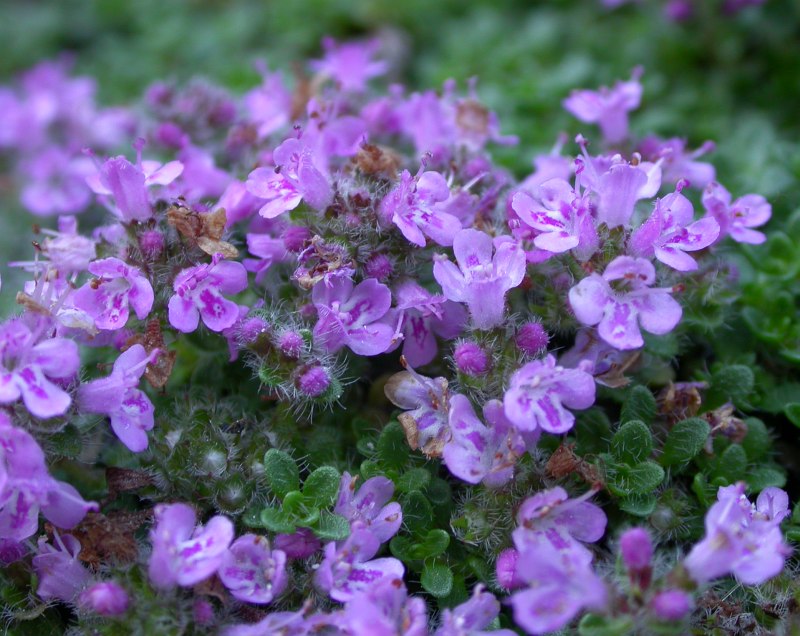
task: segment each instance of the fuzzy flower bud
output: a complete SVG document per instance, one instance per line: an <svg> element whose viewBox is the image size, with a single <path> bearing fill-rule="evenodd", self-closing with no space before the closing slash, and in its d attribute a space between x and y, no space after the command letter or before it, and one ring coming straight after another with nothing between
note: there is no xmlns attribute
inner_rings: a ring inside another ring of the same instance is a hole
<svg viewBox="0 0 800 636"><path fill-rule="evenodd" d="M302 352L304 345L304 340L301 334L296 331L286 331L278 337L277 346L283 356L289 359L295 360L299 358Z"/></svg>
<svg viewBox="0 0 800 636"><path fill-rule="evenodd" d="M129 597L126 591L120 585L113 581L107 581L94 584L82 592L79 598L79 604L85 608L103 616L118 616L124 614L127 610L129 606Z"/></svg>
<svg viewBox="0 0 800 636"><path fill-rule="evenodd" d="M206 626L212 624L214 620L214 610L212 605L207 601L199 598L195 600L193 607L193 615L195 623L201 626Z"/></svg>
<svg viewBox="0 0 800 636"><path fill-rule="evenodd" d="M238 331L239 340L242 345L250 345L255 343L261 335L269 331L269 325L264 319L256 316L247 318L241 322Z"/></svg>
<svg viewBox="0 0 800 636"><path fill-rule="evenodd" d="M314 398L322 395L330 386L331 380L327 371L322 366L313 366L304 371L297 379L296 384L299 391L306 396Z"/></svg>
<svg viewBox="0 0 800 636"><path fill-rule="evenodd" d="M165 244L163 234L157 230L146 230L139 237L139 246L145 258L149 260L155 260L159 258L163 252Z"/></svg>
<svg viewBox="0 0 800 636"><path fill-rule="evenodd" d="M527 355L535 355L546 348L549 341L549 337L545 329L540 323L534 322L528 322L521 326L517 333L515 341L518 348Z"/></svg>
<svg viewBox="0 0 800 636"><path fill-rule="evenodd" d="M389 257L381 253L374 253L367 261L364 266L365 275L369 278L374 278L380 281L385 281L390 277L394 270L392 263Z"/></svg>
<svg viewBox="0 0 800 636"><path fill-rule="evenodd" d="M496 575L498 584L503 588L507 590L513 590L525 584L518 575L516 566L519 554L515 548L508 548L499 555L496 562Z"/></svg>
<svg viewBox="0 0 800 636"><path fill-rule="evenodd" d="M651 601L650 606L653 612L659 619L667 621L674 621L679 620L686 616L692 608L692 599L691 595L683 591L674 589L670 589L658 593Z"/></svg>
<svg viewBox="0 0 800 636"><path fill-rule="evenodd" d="M624 563L629 570L638 571L645 569L649 566L653 555L653 546L649 534L642 528L636 527L630 529L623 533L620 539L620 552Z"/></svg>
<svg viewBox="0 0 800 636"><path fill-rule="evenodd" d="M456 347L454 351L454 361L459 372L472 376L478 376L487 372L491 365L488 355L476 342L463 342Z"/></svg>

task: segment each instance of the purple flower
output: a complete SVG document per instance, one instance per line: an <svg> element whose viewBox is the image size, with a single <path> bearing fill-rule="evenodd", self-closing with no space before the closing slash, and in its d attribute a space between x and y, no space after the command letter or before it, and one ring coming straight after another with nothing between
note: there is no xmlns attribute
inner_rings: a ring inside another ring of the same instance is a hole
<svg viewBox="0 0 800 636"><path fill-rule="evenodd" d="M42 251L50 260L53 267L61 273L68 274L78 272L82 272L88 268L90 263L96 256L95 241L80 235L77 230L77 219L73 216L59 216L58 221L58 231L43 229L42 233L48 236L42 243Z"/></svg>
<svg viewBox="0 0 800 636"><path fill-rule="evenodd" d="M111 197L115 205L111 210L124 224L134 221L144 222L153 216L148 190L151 185L169 185L183 172L183 164L176 160L163 165L153 161L141 161L141 151L144 144L140 139L134 146L137 153L137 164L132 164L123 155L107 159L96 173L87 177L86 181L95 193L104 197Z"/></svg>
<svg viewBox="0 0 800 636"><path fill-rule="evenodd" d="M148 445L147 431L154 427L154 408L146 394L137 388L148 364L154 362L159 352L155 349L149 356L142 345L136 343L118 357L109 376L83 384L79 389L78 400L80 409L86 412L108 415L114 432L127 448L134 452L140 452L146 449Z"/></svg>
<svg viewBox="0 0 800 636"><path fill-rule="evenodd" d="M92 578L89 572L78 560L78 555L81 549L79 541L71 535L67 534L62 537L55 533L55 539L57 547L47 543L46 537L40 537L38 544L38 553L31 561L39 581L37 593L42 599L58 599L71 603Z"/></svg>
<svg viewBox="0 0 800 636"><path fill-rule="evenodd" d="M316 72L334 79L343 91L360 93L366 89L366 84L369 79L384 74L388 68L388 64L384 61L374 61L372 57L380 47L380 43L377 39L363 42L347 42L339 44L331 37L326 37L321 41L325 52L325 58L311 62L311 68Z"/></svg>
<svg viewBox="0 0 800 636"><path fill-rule="evenodd" d="M639 145L639 150L645 158L651 161L661 161L664 181L675 183L685 179L691 187L704 188L715 179L716 173L714 167L711 163L696 161L698 157L714 150L715 144L709 140L704 143L696 150L686 153L686 140L678 138L672 138L664 140L654 136L648 136Z"/></svg>
<svg viewBox="0 0 800 636"><path fill-rule="evenodd" d="M693 606L692 596L688 593L682 590L674 589L668 589L658 593L650 600L650 607L653 613L658 619L666 621L678 621L684 618L691 610Z"/></svg>
<svg viewBox="0 0 800 636"><path fill-rule="evenodd" d="M38 216L47 216L55 214L72 214L82 212L90 202L92 195L86 183L86 179L94 170L91 160L83 156L74 156L59 147L51 146L21 164L21 170L25 176L26 182L21 191L21 202L32 213Z"/></svg>
<svg viewBox="0 0 800 636"><path fill-rule="evenodd" d="M436 255L434 259L433 274L447 298L456 302L463 302L468 305L474 326L479 329L490 329L502 324L506 292L518 286L524 277L526 265L524 252L514 240L507 236L497 237L493 240L485 233L472 229L465 229L458 232L454 238L453 249L458 266L447 260L446 256Z"/></svg>
<svg viewBox="0 0 800 636"><path fill-rule="evenodd" d="M605 139L608 143L614 144L624 141L628 135L628 112L637 108L640 104L642 92L642 86L639 80L642 73L641 68L635 68L630 80L622 82L618 80L612 90L602 86L599 91L585 90L575 90L563 102L564 108L582 122L598 124Z"/></svg>
<svg viewBox="0 0 800 636"><path fill-rule="evenodd" d="M285 567L287 554L280 550L271 550L269 542L265 537L252 534L247 534L236 539L224 555L218 573L219 578L234 597L242 601L259 604L271 603L286 588L287 578Z"/></svg>
<svg viewBox="0 0 800 636"><path fill-rule="evenodd" d="M440 205L450 198L450 189L445 179L440 173L432 171L423 172L414 177L405 169L401 174L399 184L385 196L380 205L380 212L383 217L395 224L409 242L420 247L426 247L426 235L439 245L448 246L452 245L454 236L461 228L461 223L458 218L444 211Z"/></svg>
<svg viewBox="0 0 800 636"><path fill-rule="evenodd" d="M186 268L177 275L173 283L175 294L170 298L168 306L170 324L181 332L188 333L197 329L200 319L212 331L219 332L233 325L239 317L239 308L236 303L223 297L222 294L237 294L247 287L247 272L240 262L222 260L218 254L213 258L211 263Z"/></svg>
<svg viewBox="0 0 800 636"><path fill-rule="evenodd" d="M571 499L565 490L559 487L542 491L524 501L517 513L518 528L513 532L513 539L516 547L521 554L532 546L544 545L551 551L591 553L579 542L594 543L604 536L607 521L605 513L596 505L586 500L597 492L592 490L580 497Z"/></svg>
<svg viewBox="0 0 800 636"><path fill-rule="evenodd" d="M73 305L82 310L92 317L97 328L103 330L116 330L124 327L128 321L130 304L140 321L145 319L152 308L154 297L153 289L149 281L138 268L131 266L118 258L111 257L91 262L88 267L89 272L98 277L88 282L73 294Z"/></svg>
<svg viewBox="0 0 800 636"><path fill-rule="evenodd" d="M284 636L306 636L309 632L309 625L305 619L306 607L296 612L277 612L269 614L262 620L256 623L229 626L221 631L222 636L263 636L267 635Z"/></svg>
<svg viewBox="0 0 800 636"><path fill-rule="evenodd" d="M196 515L194 509L186 504L178 503L169 505L160 504L155 507L155 526L150 533L153 549L149 562L149 576L155 586L161 588L169 588L176 585L191 586L213 575L222 564L234 535L233 525L227 517L219 516L212 517L205 526L196 526Z"/></svg>
<svg viewBox="0 0 800 636"><path fill-rule="evenodd" d="M334 541L325 546L325 556L315 575L315 583L320 590L329 594L333 600L344 602L376 585L382 579L402 579L405 569L400 561L392 557L373 559L381 544L380 540L367 528L355 526L345 542L338 547Z"/></svg>
<svg viewBox="0 0 800 636"><path fill-rule="evenodd" d="M106 581L93 584L81 593L79 599L79 605L102 616L114 617L124 614L127 610L130 604L130 600L128 595L124 588L114 581Z"/></svg>
<svg viewBox="0 0 800 636"><path fill-rule="evenodd" d="M512 199L511 206L518 216L525 224L538 232L532 241L537 248L554 253L560 253L577 248L580 260L587 260L598 247L598 238L587 197L579 195L567 181L560 179L551 179L538 186L534 196L524 191L517 192Z"/></svg>
<svg viewBox="0 0 800 636"><path fill-rule="evenodd" d="M519 554L518 571L526 583L526 587L514 593L510 598L515 622L529 634L544 634L563 628L585 608L602 610L606 604L607 592L602 579L595 574L591 567L591 554L586 551L556 551L546 545L530 546Z"/></svg>
<svg viewBox="0 0 800 636"><path fill-rule="evenodd" d="M680 193L681 183L678 190L657 201L654 211L647 221L634 231L630 239L631 252L634 256L648 258L654 257L670 267L683 272L696 270L698 266L696 261L685 252L701 250L716 242L721 229L713 217L707 217L693 222L694 212L691 202Z"/></svg>
<svg viewBox="0 0 800 636"><path fill-rule="evenodd" d="M332 201L333 193L327 176L315 165L314 154L307 144L298 139L292 138L285 141L274 150L273 157L276 168L261 167L251 172L246 183L247 190L252 194L267 201L258 212L261 216L268 219L274 218L289 210L293 210L304 200L314 209L321 211L328 207Z"/></svg>
<svg viewBox="0 0 800 636"><path fill-rule="evenodd" d="M452 609L445 609L442 615L441 623L432 636L514 636L515 632L507 629L503 629L492 631L482 631L492 623L499 614L500 610L500 604L491 593L483 591L482 585L477 585L470 599Z"/></svg>
<svg viewBox="0 0 800 636"><path fill-rule="evenodd" d="M337 277L327 284L323 280L315 285L311 296L320 317L313 330L315 340L324 346L327 351L334 352L347 345L354 353L366 356L378 355L388 350L393 343L394 330L382 320L391 307L391 293L388 287L372 279L368 279L354 287L353 282L347 278Z"/></svg>
<svg viewBox="0 0 800 636"><path fill-rule="evenodd" d="M620 553L624 564L629 570L640 571L649 567L653 556L653 545L649 534L644 528L638 527L634 527L624 532L620 538Z"/></svg>
<svg viewBox="0 0 800 636"><path fill-rule="evenodd" d="M708 213L715 218L720 227L719 240L729 235L737 242L753 244L763 243L766 239L764 234L751 228L758 227L766 223L771 217L772 210L770 205L763 196L755 194L747 194L731 202L731 194L720 184L712 182L706 188L702 196L702 203Z"/></svg>
<svg viewBox="0 0 800 636"><path fill-rule="evenodd" d="M246 237L249 253L259 258L257 259L243 259L243 264L247 271L255 273L255 279L256 283L260 284L273 264L279 263L287 260L288 255L285 246L284 241L280 238L274 238L267 234L248 233Z"/></svg>
<svg viewBox="0 0 800 636"><path fill-rule="evenodd" d="M244 95L243 102L249 116L248 119L257 126L259 139L263 139L285 127L290 121L292 106L292 93L286 86L281 73L270 73L267 68L263 67L258 69L262 76L262 84Z"/></svg>
<svg viewBox="0 0 800 636"><path fill-rule="evenodd" d="M394 405L406 411L398 416L398 420L404 428L408 442L412 450L420 449L428 457L440 457L444 445L449 437L448 415L449 411L448 382L442 377L431 379L416 373L411 366L406 364L407 370L393 375L386 384L384 390L387 397Z"/></svg>
<svg viewBox="0 0 800 636"><path fill-rule="evenodd" d="M361 593L355 594L346 604L339 622L346 633L355 636L427 636L428 632L425 602L421 598L409 597L402 579L387 577L368 587Z"/></svg>
<svg viewBox="0 0 800 636"><path fill-rule="evenodd" d="M686 558L684 564L694 580L701 584L731 572L741 583L748 585L758 585L777 575L783 568L785 560L792 550L783 541L780 523L789 514L787 493L775 487L767 488L759 495L755 505L751 504L744 493L746 484L741 482L735 485L719 488L718 500L705 515L705 538L694 547Z"/></svg>
<svg viewBox="0 0 800 636"><path fill-rule="evenodd" d="M449 340L456 337L461 331L466 320L466 313L461 305L447 300L442 295L433 295L414 281L406 280L398 285L394 291L396 302L396 310L399 315L399 330L403 336L403 354L411 366L420 366L430 363L435 357L438 350L435 335Z"/></svg>
<svg viewBox="0 0 800 636"><path fill-rule="evenodd" d="M78 346L71 340L59 337L40 340L21 319L12 319L0 326L0 404L15 403L21 396L28 411L34 416L44 419L64 414L71 404L71 396L50 380L65 380L74 376L79 366Z"/></svg>
<svg viewBox="0 0 800 636"><path fill-rule="evenodd" d="M584 325L598 325L599 336L611 346L622 350L640 348L644 343L640 329L659 335L667 333L677 325L682 315L681 305L670 296L671 288L650 288L655 281L655 270L651 262L646 259L620 255L607 266L602 276L595 273L584 279L569 291L569 301L577 319Z"/></svg>
<svg viewBox="0 0 800 636"><path fill-rule="evenodd" d="M555 357L549 354L544 360L537 360L526 364L512 375L509 388L505 393L503 402L506 416L520 431L532 431L541 430L554 434L562 434L573 428L575 417L563 407L581 410L591 407L595 400L595 383L591 375L581 368L571 369L557 365Z"/></svg>
<svg viewBox="0 0 800 636"><path fill-rule="evenodd" d="M358 477L352 477L348 472L344 472L341 479L338 496L334 512L343 516L353 523L358 522L362 524L382 543L386 542L397 533L402 522L402 511L399 503L390 501L394 492L394 483L385 477L377 476L366 480L356 492L356 484Z"/></svg>
<svg viewBox="0 0 800 636"><path fill-rule="evenodd" d="M503 413L502 403L497 400L491 400L484 405L484 418L490 423L488 427L481 423L468 399L464 395L456 394L450 398L449 428L452 436L443 449L443 460L453 475L469 483L476 484L482 482L489 487L498 487L508 482L513 476L514 467L518 458L525 452L525 443Z"/></svg>
<svg viewBox="0 0 800 636"><path fill-rule="evenodd" d="M273 543L276 549L283 551L289 559L303 559L307 558L316 552L321 548L321 544L318 538L314 535L313 531L307 528L298 528L297 531L291 534L277 534Z"/></svg>
<svg viewBox="0 0 800 636"><path fill-rule="evenodd" d="M0 412L0 538L21 541L35 533L38 526L38 513L40 508L46 518L60 528L72 528L81 521L89 510L97 510L97 503L84 501L78 492L69 484L55 480L48 473L43 452L35 440L28 432L13 426L5 415Z"/></svg>

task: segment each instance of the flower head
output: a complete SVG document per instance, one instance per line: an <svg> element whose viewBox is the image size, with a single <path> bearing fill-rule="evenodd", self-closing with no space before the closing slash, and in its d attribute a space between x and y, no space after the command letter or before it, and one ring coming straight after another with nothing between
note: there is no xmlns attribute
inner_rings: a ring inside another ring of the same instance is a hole
<svg viewBox="0 0 800 636"><path fill-rule="evenodd" d="M218 573L220 579L234 597L242 601L260 604L267 604L282 593L288 583L285 569L286 554L280 550L271 550L269 542L265 537L251 534L247 534L236 539L224 555Z"/></svg>
<svg viewBox="0 0 800 636"><path fill-rule="evenodd" d="M731 202L731 194L721 185L715 182L710 182L703 193L702 202L706 210L717 222L720 228L719 239L729 235L736 241L741 243L756 244L762 243L767 239L763 233L753 229L766 223L771 218L772 208L763 196L755 194L747 194Z"/></svg>
<svg viewBox="0 0 800 636"><path fill-rule="evenodd" d="M375 537L382 543L386 542L397 533L402 522L402 513L399 502L389 502L394 492L394 483L385 477L378 476L368 479L356 490L357 477L352 477L348 472L344 472L341 478L338 496L334 512L343 516L353 523L358 522L365 525Z"/></svg>

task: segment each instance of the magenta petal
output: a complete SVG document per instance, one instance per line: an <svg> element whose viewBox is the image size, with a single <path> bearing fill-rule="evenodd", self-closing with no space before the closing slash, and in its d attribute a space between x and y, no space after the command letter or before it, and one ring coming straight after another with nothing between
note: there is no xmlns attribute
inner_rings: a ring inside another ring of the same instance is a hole
<svg viewBox="0 0 800 636"><path fill-rule="evenodd" d="M214 277L218 282L218 289L225 294L235 294L240 292L247 288L248 284L247 273L243 265L236 261L232 261L222 260L212 267L210 271Z"/></svg>
<svg viewBox="0 0 800 636"><path fill-rule="evenodd" d="M606 281L600 276L595 273L584 279L578 284L569 290L569 302L578 321L586 325L597 325L603 317L606 305L610 300L611 291Z"/></svg>
<svg viewBox="0 0 800 636"><path fill-rule="evenodd" d="M639 320L642 328L651 333L659 335L667 333L673 329L681 319L682 311L680 304L664 291L653 290L650 294L639 299L636 304L639 312Z"/></svg>
<svg viewBox="0 0 800 636"><path fill-rule="evenodd" d="M37 366L29 366L19 370L15 375L17 383L26 407L31 413L37 417L44 419L60 415L66 412L71 403L71 398L66 392L49 381Z"/></svg>
<svg viewBox="0 0 800 636"><path fill-rule="evenodd" d="M53 486L47 496L47 503L42 505L42 514L55 525L61 528L70 529L81 521L89 510L98 510L97 503L85 501L74 487L64 482L60 482L53 480Z"/></svg>
<svg viewBox="0 0 800 636"><path fill-rule="evenodd" d="M598 327L598 332L602 339L614 347L621 350L635 349L643 346L644 342L637 321L637 311L632 303L615 301L608 305L603 318Z"/></svg>
<svg viewBox="0 0 800 636"><path fill-rule="evenodd" d="M198 310L191 301L183 299L176 295L170 298L168 305L168 315L170 324L181 332L188 333L195 331L199 324L200 315Z"/></svg>

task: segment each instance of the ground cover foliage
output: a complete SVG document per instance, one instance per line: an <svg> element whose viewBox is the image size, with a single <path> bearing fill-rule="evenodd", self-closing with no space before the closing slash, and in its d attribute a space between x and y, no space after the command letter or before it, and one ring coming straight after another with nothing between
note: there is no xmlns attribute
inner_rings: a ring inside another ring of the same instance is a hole
<svg viewBox="0 0 800 636"><path fill-rule="evenodd" d="M0 128L3 269L0 296L0 548L4 627L11 633L450 634L490 633L671 634L769 634L798 630L795 542L800 536L796 432L800 422L800 365L797 100L798 8L789 2L695 4L692 14L677 11L683 3L466 3L450 2L158 3L8 3L0 11L3 122Z"/></svg>

